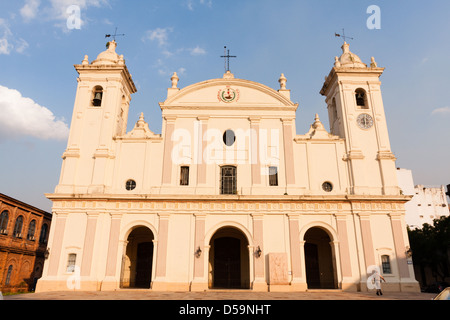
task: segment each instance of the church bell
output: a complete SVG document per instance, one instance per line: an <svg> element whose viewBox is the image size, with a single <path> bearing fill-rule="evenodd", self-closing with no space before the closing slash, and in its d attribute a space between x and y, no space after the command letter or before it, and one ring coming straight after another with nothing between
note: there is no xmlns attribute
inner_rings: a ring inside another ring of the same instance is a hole
<svg viewBox="0 0 450 320"><path fill-rule="evenodd" d="M102 97L102 93L100 92L96 92L93 101L93 105L96 106L101 106Z"/></svg>

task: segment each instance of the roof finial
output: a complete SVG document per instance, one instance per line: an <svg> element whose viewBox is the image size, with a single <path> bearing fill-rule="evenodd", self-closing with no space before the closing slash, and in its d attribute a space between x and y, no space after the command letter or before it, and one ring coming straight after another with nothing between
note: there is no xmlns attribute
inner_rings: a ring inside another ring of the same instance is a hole
<svg viewBox="0 0 450 320"><path fill-rule="evenodd" d="M83 65L88 65L89 64L88 55L85 55L84 60L82 62Z"/></svg>
<svg viewBox="0 0 450 320"><path fill-rule="evenodd" d="M141 112L139 119L137 123L137 127L139 127L140 128L145 126L146 122L145 121L144 114L145 113Z"/></svg>
<svg viewBox="0 0 450 320"><path fill-rule="evenodd" d="M280 86L280 90L286 90L286 84L287 80L283 73L282 73L279 79Z"/></svg>
<svg viewBox="0 0 450 320"><path fill-rule="evenodd" d="M335 67L337 67L337 68L341 67L341 64L338 57L336 55L335 60Z"/></svg>
<svg viewBox="0 0 450 320"><path fill-rule="evenodd" d="M179 77L178 77L176 72L174 72L171 78L172 84L172 88L176 89L177 88L178 80L179 82Z"/></svg>
<svg viewBox="0 0 450 320"><path fill-rule="evenodd" d="M371 57L371 67L373 68L377 68L377 64L374 57Z"/></svg>

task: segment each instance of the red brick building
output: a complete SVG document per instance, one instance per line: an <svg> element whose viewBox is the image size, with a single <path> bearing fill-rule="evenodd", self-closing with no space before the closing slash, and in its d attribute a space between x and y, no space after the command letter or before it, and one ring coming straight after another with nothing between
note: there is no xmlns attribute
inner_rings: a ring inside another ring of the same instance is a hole
<svg viewBox="0 0 450 320"><path fill-rule="evenodd" d="M0 292L34 291L37 280L41 277L46 256L47 244L52 216L51 214L15 199L0 193Z"/></svg>

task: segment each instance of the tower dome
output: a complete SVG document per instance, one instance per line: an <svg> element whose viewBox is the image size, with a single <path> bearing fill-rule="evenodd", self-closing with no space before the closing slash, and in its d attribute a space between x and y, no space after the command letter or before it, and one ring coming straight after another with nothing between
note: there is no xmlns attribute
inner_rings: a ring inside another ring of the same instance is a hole
<svg viewBox="0 0 450 320"><path fill-rule="evenodd" d="M343 53L339 59L338 61L339 61L341 67L362 68L367 68L367 65L362 62L360 58L349 50L349 44L345 42L344 43L342 47Z"/></svg>
<svg viewBox="0 0 450 320"><path fill-rule="evenodd" d="M121 59L121 57L117 54L115 50L118 44L114 41L110 41L112 42L108 42L107 46L107 50L106 50L99 54L96 60L92 62L92 65L113 65L118 64Z"/></svg>

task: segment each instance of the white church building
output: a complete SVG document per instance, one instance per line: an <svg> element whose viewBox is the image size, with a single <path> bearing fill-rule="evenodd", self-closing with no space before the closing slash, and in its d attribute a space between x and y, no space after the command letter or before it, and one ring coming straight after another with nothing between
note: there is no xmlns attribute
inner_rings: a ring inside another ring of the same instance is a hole
<svg viewBox="0 0 450 320"><path fill-rule="evenodd" d="M405 203L412 198L402 194L398 185L395 158L391 150L380 85L383 68L378 67L374 59L367 65L344 44L342 56L336 58L320 92L325 97L330 129L326 129L318 116L310 115L312 124L309 132L297 135L295 121L298 104L291 101L286 79L282 74L279 88L273 89L261 83L235 78L230 71L219 77L178 89L178 76L174 73L166 100L160 104L163 124L161 134L152 132L142 114L132 131L126 132L131 98L136 89L123 57L116 53L116 41L111 41L107 50L90 63L87 55L81 64L75 66L79 76L68 145L64 155L59 184L53 193L46 196L53 202L53 219L49 242L49 256L36 291L87 290L114 290L141 288L158 291L199 291L219 289L244 289L258 291L304 291L317 288L362 291L370 289L372 271L378 268L387 282L383 289L394 291L419 291L408 250L409 244L405 220Z"/></svg>

